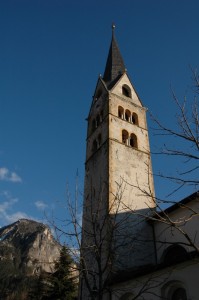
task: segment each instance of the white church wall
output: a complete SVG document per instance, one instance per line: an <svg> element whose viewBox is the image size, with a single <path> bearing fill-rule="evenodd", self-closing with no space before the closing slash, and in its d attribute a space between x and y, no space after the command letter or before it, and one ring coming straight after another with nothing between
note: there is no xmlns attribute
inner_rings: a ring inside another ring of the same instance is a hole
<svg viewBox="0 0 199 300"><path fill-rule="evenodd" d="M147 275L138 277L132 276L132 280L129 280L124 282L113 284L111 288L111 300L133 300L136 296L136 300L154 300L163 299L168 300L173 299L172 294L179 288L184 288L187 297L182 299L193 300L198 300L198 283L196 279L199 277L198 259L194 260L167 268L165 268L155 272L147 273Z"/></svg>
<svg viewBox="0 0 199 300"><path fill-rule="evenodd" d="M173 211L169 213L162 214L162 221L160 217L160 219L154 223L155 229L155 234L157 253L158 263L161 263L164 257L164 254L167 248L178 244L182 246L188 252L195 251L198 246L199 248L199 199L197 198L185 204L182 204L181 208L178 208Z"/></svg>

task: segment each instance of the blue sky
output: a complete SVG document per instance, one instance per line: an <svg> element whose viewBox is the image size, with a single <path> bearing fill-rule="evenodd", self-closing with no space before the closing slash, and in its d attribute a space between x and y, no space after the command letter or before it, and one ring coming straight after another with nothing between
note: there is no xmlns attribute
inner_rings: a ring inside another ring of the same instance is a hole
<svg viewBox="0 0 199 300"><path fill-rule="evenodd" d="M52 210L57 217L64 218L66 214L64 204L66 197L66 182L72 194L75 188L75 178L78 169L79 190L83 191L86 129L86 119L99 73L103 75L111 37L111 25L113 21L116 25L116 37L130 77L143 103L161 120L172 125L174 120L175 110L172 101L170 86L172 86L179 98L189 94L192 84L190 66L197 69L199 56L199 20L198 16L199 4L198 0L155 0L99 1L89 0L81 1L23 0L0 1L0 179L0 226L10 223L21 217L26 217L44 220L44 209L49 215ZM152 159L154 172L173 170L173 165L171 161L156 156ZM166 195L170 184L157 181L156 186L157 194ZM150 138L151 148L161 145L164 141L154 135L150 129ZM153 126L149 120L149 127ZM183 197L180 193L177 197Z"/></svg>

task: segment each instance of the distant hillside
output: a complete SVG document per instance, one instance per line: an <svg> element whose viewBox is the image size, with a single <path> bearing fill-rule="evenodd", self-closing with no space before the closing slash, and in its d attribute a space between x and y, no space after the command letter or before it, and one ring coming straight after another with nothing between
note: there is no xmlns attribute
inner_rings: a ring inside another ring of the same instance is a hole
<svg viewBox="0 0 199 300"><path fill-rule="evenodd" d="M49 228L45 225L32 220L22 219L0 229L0 299L11 299L15 300L30 299L40 299L29 295L31 290L33 290L39 283L38 277L42 275L54 272L54 262L59 258L61 246L54 238ZM26 291L22 293L23 289Z"/></svg>

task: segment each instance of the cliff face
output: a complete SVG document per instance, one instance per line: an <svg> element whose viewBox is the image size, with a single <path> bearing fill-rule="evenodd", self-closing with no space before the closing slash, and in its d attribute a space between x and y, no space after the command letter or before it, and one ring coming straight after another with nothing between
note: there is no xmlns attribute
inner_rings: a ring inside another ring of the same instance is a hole
<svg viewBox="0 0 199 300"><path fill-rule="evenodd" d="M28 275L39 275L42 271L49 272L54 272L54 261L59 258L61 248L60 244L56 242L49 228L45 225L41 223L34 221L25 219L21 219L21 220L0 229L0 262L9 261L13 263L14 268L19 270Z"/></svg>

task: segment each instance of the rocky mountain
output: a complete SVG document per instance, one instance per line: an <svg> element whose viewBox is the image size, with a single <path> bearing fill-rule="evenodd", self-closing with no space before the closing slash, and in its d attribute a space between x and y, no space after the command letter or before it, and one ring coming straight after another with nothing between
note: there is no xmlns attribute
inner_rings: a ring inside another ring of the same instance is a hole
<svg viewBox="0 0 199 300"><path fill-rule="evenodd" d="M48 226L45 225L32 220L21 219L16 222L0 229L0 258L1 266L3 262L7 262L12 265L13 268L22 272L27 275L39 275L42 271L49 272L53 272L54 268L54 262L59 258L61 246L54 238Z"/></svg>
<svg viewBox="0 0 199 300"><path fill-rule="evenodd" d="M68 294L71 299L77 299L77 279L78 275L73 270L73 265L75 266L72 258L68 252L67 248L60 245L54 238L49 227L41 223L34 221L25 219L21 219L14 223L0 229L0 300L50 300L69 299Z"/></svg>

